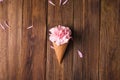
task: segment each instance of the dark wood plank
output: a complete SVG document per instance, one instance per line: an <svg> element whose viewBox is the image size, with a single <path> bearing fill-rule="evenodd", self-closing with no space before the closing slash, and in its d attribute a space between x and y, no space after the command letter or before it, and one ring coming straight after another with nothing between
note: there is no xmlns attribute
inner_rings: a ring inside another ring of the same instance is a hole
<svg viewBox="0 0 120 80"><path fill-rule="evenodd" d="M99 70L100 74L99 72L99 79L102 80L119 80L120 78L120 51L120 25L119 27L120 23L120 0L114 0L116 1L110 0L100 0L102 1L101 4L101 19L100 36L100 57L99 61L100 65Z"/></svg>
<svg viewBox="0 0 120 80"><path fill-rule="evenodd" d="M8 29L4 30L0 27L0 80L8 80L8 65L7 67L8 63L7 55L8 49ZM4 1L0 3L0 23L4 26L5 26L4 23L5 20L6 22L7 18L7 3L8 2Z"/></svg>
<svg viewBox="0 0 120 80"><path fill-rule="evenodd" d="M46 4L45 0L33 0L35 1L29 0L24 0L23 15L23 23L22 40L22 58L23 56L22 61L23 61L22 66L23 67L22 71L23 79L21 80L45 80L45 67L46 69L45 65L46 57L45 59L46 47L46 15L45 8L46 10L45 2ZM33 25L33 28L29 29L26 28L30 26Z"/></svg>
<svg viewBox="0 0 120 80"><path fill-rule="evenodd" d="M82 45L83 43L83 52L85 57L83 61L83 80L98 80L98 73L99 75L98 71L99 63L98 64L99 56L99 45L100 47L99 42L100 42L99 39L100 32L99 29L100 25L99 27L100 24L99 23L100 16L99 18L100 12L100 0L86 0L85 3L85 12L84 16L85 16L84 20L85 20L84 24L84 28L82 38L83 38L82 41L83 39Z"/></svg>
<svg viewBox="0 0 120 80"><path fill-rule="evenodd" d="M21 75L20 73L21 79L22 80L32 80L33 76L32 77L33 63L33 58L34 52L33 52L35 44L34 45L35 41L34 43L34 38L33 29L31 28L32 29L27 29L28 27L33 25L32 22L32 0L24 0L22 6L23 4L22 8L23 6L22 10L23 8L23 16L21 17L23 17L22 21L23 19L22 24L22 35L21 39L22 37L21 44L22 44L21 47L22 45L21 50L21 63L22 61L21 66L21 73L20 71Z"/></svg>
<svg viewBox="0 0 120 80"><path fill-rule="evenodd" d="M47 15L46 12L47 10L46 9L47 3L46 5L46 0L34 0L32 1L33 5L33 10L32 8L33 12L33 16L32 14L33 18L33 24L35 28L33 30L33 35L34 35L33 39L35 43L33 47L34 47L34 48L33 52L34 51L33 66L33 78L34 76L33 80L45 80L46 76L45 77L46 69L45 71L46 67L46 63L45 65L46 61L46 53L47 47L46 42L47 44L46 39L46 20L47 22L46 18L47 20L46 15Z"/></svg>
<svg viewBox="0 0 120 80"><path fill-rule="evenodd" d="M20 62L21 48L21 35L22 19L22 0L14 0L10 1L12 0L7 0L8 4L8 22L10 26L10 28L8 32L8 46L7 57L8 65L6 65L8 69L8 72L5 73L8 73L8 79L11 80L18 80L19 78L20 64L21 60Z"/></svg>
<svg viewBox="0 0 120 80"><path fill-rule="evenodd" d="M84 17L85 13L85 0L81 0L77 1L79 0L74 0L74 40L73 38L74 44L74 49L73 47L74 51L73 68L73 77L74 79L72 80L82 80L83 73L84 69L83 71L83 65L82 60L83 62L82 58L80 58L77 52L79 49L83 54L83 58L85 54L83 52L83 48L82 41L83 43L82 35L84 34L82 34L84 31L84 22L85 18L84 20L85 16Z"/></svg>
<svg viewBox="0 0 120 80"><path fill-rule="evenodd" d="M72 80L72 69L73 61L72 57L73 59L73 54L72 54L73 52L72 45L73 47L72 42L70 42L69 47L67 49L66 54L65 52L66 55L63 60L62 63L63 64L59 64L56 57L54 50L49 47L53 44L49 41L49 38L47 42L48 43L47 48L47 63L46 68L47 66L46 71L46 80ZM51 6L53 5L48 4L48 25L47 23L48 29L46 30L48 30L56 25L60 25L59 24L63 25L68 26L72 29L73 29L73 1L71 0L69 0L67 4L63 6L59 6L59 0L53 0L54 3L56 3L56 6Z"/></svg>
<svg viewBox="0 0 120 80"><path fill-rule="evenodd" d="M99 62L98 64L99 54L99 34L100 36L99 31L99 21L100 17L99 19L100 8L99 3L100 5L100 0L85 0L81 1L75 0L74 5L74 33L75 31L74 38L74 65L73 63L74 67L73 66L74 74L74 80L81 80L79 79L86 80L98 80L98 70ZM77 53L77 50L80 49L83 55L83 58L80 58Z"/></svg>

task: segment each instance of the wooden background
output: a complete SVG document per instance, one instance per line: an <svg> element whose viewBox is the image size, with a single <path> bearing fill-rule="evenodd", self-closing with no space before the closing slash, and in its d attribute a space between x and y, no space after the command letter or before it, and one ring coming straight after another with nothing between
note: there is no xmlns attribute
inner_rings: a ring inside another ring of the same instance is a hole
<svg viewBox="0 0 120 80"><path fill-rule="evenodd" d="M120 80L120 0L70 0L63 6L59 6L59 0L52 0L57 5L55 6L50 5L47 0L5 0L0 3L0 21L3 25L3 21L7 21L11 28L6 28L4 31L0 26L0 80ZM61 65L57 62L57 59L53 49L50 48L51 44L48 38L49 34L48 30L52 27L59 24L68 26L72 29L73 35L73 40L71 40L66 52L66 54ZM83 54L83 58L80 58L77 53L78 48ZM35 26L31 29L27 29L27 27L32 25Z"/></svg>

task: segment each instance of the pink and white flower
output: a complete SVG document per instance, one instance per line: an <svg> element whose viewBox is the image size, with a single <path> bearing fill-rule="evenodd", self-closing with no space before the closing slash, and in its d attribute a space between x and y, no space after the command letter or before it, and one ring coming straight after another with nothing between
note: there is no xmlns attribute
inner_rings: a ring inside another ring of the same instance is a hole
<svg viewBox="0 0 120 80"><path fill-rule="evenodd" d="M49 32L50 30L50 38L49 36L50 41L57 44L58 46L63 44L68 43L69 39L70 41L71 35L71 29L70 31L69 27L64 27L66 26L57 25L59 26L55 26L55 27L50 29Z"/></svg>

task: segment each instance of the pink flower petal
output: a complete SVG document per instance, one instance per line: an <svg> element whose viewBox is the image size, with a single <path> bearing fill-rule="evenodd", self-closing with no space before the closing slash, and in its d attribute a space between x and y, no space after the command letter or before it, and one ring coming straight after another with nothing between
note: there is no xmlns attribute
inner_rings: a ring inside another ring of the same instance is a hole
<svg viewBox="0 0 120 80"><path fill-rule="evenodd" d="M83 56L80 50L78 50L78 53L81 58L83 58Z"/></svg>
<svg viewBox="0 0 120 80"><path fill-rule="evenodd" d="M50 0L49 1L49 3L54 6L56 5Z"/></svg>
<svg viewBox="0 0 120 80"><path fill-rule="evenodd" d="M32 26L30 26L26 29L30 29L33 28L33 24Z"/></svg>
<svg viewBox="0 0 120 80"><path fill-rule="evenodd" d="M10 27L7 22L8 21L4 21L5 26L9 28Z"/></svg>
<svg viewBox="0 0 120 80"><path fill-rule="evenodd" d="M69 0L65 0L62 5L65 5L68 1Z"/></svg>
<svg viewBox="0 0 120 80"><path fill-rule="evenodd" d="M55 48L53 46L49 46L53 49Z"/></svg>
<svg viewBox="0 0 120 80"><path fill-rule="evenodd" d="M3 0L0 0L0 2L3 2Z"/></svg>
<svg viewBox="0 0 120 80"><path fill-rule="evenodd" d="M62 1L63 0L60 0L59 5L61 5Z"/></svg>
<svg viewBox="0 0 120 80"><path fill-rule="evenodd" d="M1 28L4 30L5 30L5 27L0 23Z"/></svg>

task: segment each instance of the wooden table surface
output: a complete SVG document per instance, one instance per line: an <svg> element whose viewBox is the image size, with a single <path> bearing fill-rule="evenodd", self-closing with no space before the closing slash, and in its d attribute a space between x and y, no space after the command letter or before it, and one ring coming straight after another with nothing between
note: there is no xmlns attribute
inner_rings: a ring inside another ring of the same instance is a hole
<svg viewBox="0 0 120 80"><path fill-rule="evenodd" d="M120 80L120 0L70 0L64 5L59 6L59 0L51 0L57 5L55 6L50 5L47 0L5 0L2 2L0 2L0 23L4 25L4 21L8 21L9 28L5 27L5 30L0 27L0 80ZM73 40L71 40L66 51L62 64L59 64L53 49L49 48L52 44L49 40L49 29L54 26L59 24L63 25L68 26L72 29L73 36ZM80 58L77 52L79 50L83 53L83 58ZM33 25L33 28L29 29L26 28Z"/></svg>

